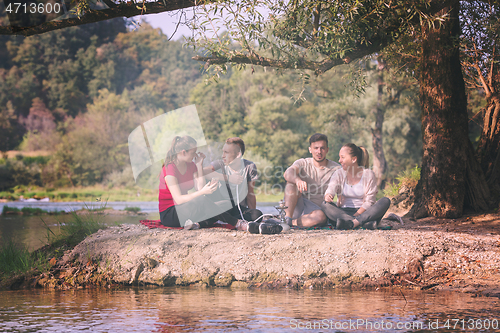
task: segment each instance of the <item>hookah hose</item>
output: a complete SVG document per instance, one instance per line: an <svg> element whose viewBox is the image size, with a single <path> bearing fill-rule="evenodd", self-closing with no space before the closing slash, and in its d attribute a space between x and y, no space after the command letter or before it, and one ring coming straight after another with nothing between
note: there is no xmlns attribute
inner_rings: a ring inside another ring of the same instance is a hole
<svg viewBox="0 0 500 333"><path fill-rule="evenodd" d="M239 204L240 200L239 199L239 192L238 183L236 186L236 192L237 200L238 204L237 204L240 214L242 220L245 220L242 213L241 208ZM273 217L275 215L269 214L263 214L253 221L249 221L252 222L256 222L260 219L266 216L267 216Z"/></svg>
<svg viewBox="0 0 500 333"><path fill-rule="evenodd" d="M239 188L238 184L236 184L236 188L237 204L234 203L234 200L229 185L229 179L227 173L226 175L224 164L222 160L217 160L218 164L217 164L221 169L226 186L230 199L233 208L237 205L240 214L241 220L245 220L243 216L241 208L239 202L240 204L239 195ZM268 216L272 217L275 215L269 214L263 214L253 221L249 221L252 222L256 222L262 218Z"/></svg>

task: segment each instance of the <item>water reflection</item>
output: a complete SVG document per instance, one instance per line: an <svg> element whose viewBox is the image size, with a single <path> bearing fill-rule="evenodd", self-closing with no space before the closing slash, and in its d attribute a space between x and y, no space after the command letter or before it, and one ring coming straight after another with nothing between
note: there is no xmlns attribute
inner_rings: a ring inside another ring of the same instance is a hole
<svg viewBox="0 0 500 333"><path fill-rule="evenodd" d="M53 231L56 235L60 233L60 225L72 218L72 214L62 214L60 215L26 216L20 215L0 215L0 246L4 240L12 239L19 243L27 246L31 251L47 244L47 238ZM114 207L118 210L127 207L140 207L142 212L147 212L148 215L131 216L117 215L94 215L93 218L99 218L105 224L109 226L119 224L138 224L141 219L159 219L159 214L157 210L158 202L140 202L136 203L132 202L112 202L106 204L110 207ZM37 207L48 211L61 210L60 205L74 203L40 203ZM276 212L272 203L257 207L266 214L275 214ZM17 203L20 209L22 203ZM7 205L13 205L13 203L7 203ZM150 208L154 205L154 209ZM52 231L48 231L48 227ZM82 203L77 204L82 205Z"/></svg>
<svg viewBox="0 0 500 333"><path fill-rule="evenodd" d="M26 245L31 251L47 244L48 236L52 236L52 232L56 235L60 234L61 228L65 222L72 218L72 214L63 214L59 215L53 215L31 216L16 215L0 216L0 246L3 241L11 239L18 243ZM102 216L96 215L92 218L97 218L102 221L105 225L126 224L138 224L140 219L155 219L159 218L159 214L148 214L150 215L132 216L106 215Z"/></svg>
<svg viewBox="0 0 500 333"><path fill-rule="evenodd" d="M331 291L275 291L183 288L132 288L119 290L100 290L47 291L41 290L0 292L0 332L52 332L56 331L72 332L84 330L95 332L185 332L189 331L228 332L277 332L302 331L309 325L313 332L340 331L403 331L407 332L429 331L429 321L439 321L439 331L451 331L444 328L445 320L453 318L468 319L499 319L500 309L498 299L488 298L475 298L468 294L452 293L426 293L405 291L406 302L400 293L384 291L359 292ZM350 320L355 326L345 326ZM385 326L381 328L382 321ZM402 329L397 328L398 323Z"/></svg>

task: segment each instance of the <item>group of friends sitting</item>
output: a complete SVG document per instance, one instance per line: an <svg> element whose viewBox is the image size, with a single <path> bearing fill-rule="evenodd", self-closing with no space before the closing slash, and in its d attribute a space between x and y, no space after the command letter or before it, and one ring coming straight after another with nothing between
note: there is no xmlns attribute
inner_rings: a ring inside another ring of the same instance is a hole
<svg viewBox="0 0 500 333"><path fill-rule="evenodd" d="M369 156L365 148L359 147L352 143L344 144L339 153L339 163L327 159L328 147L328 138L325 134L316 133L309 138L309 152L313 156L296 160L284 173L286 184L284 192L285 214L285 221L264 215L257 207L254 189L258 174L255 163L243 158L245 147L243 140L237 137L227 139L222 150L222 160L217 160L204 167L205 154L197 151L197 142L191 136L175 137L168 152L160 175L159 198L159 207L161 224L169 227L182 227L186 229L209 228L219 221L230 224L238 230L248 231L252 233L275 234L294 226L303 227L320 227L329 224L340 230L363 228L372 230L376 228L389 207L390 201L386 196L376 201L378 191L375 174L369 167Z"/></svg>

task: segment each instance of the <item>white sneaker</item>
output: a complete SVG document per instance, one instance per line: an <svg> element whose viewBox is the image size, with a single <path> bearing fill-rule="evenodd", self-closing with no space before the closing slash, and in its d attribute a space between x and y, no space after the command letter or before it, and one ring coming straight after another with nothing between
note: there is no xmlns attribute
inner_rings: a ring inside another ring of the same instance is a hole
<svg viewBox="0 0 500 333"><path fill-rule="evenodd" d="M286 223L282 223L281 220L280 220L276 218L271 218L267 220L266 221L266 222L273 223L280 225L282 227L282 231L285 232L291 229L290 225Z"/></svg>
<svg viewBox="0 0 500 333"><path fill-rule="evenodd" d="M291 228L288 224L280 223L280 225L281 225L283 229L282 232L285 232L290 230Z"/></svg>
<svg viewBox="0 0 500 333"><path fill-rule="evenodd" d="M235 226L236 230L245 231L249 230L248 229L248 222L245 220L239 219L236 225Z"/></svg>
<svg viewBox="0 0 500 333"><path fill-rule="evenodd" d="M200 227L199 223L193 223L192 220L188 219L188 221L187 219L184 226L184 230L193 230L200 229Z"/></svg>

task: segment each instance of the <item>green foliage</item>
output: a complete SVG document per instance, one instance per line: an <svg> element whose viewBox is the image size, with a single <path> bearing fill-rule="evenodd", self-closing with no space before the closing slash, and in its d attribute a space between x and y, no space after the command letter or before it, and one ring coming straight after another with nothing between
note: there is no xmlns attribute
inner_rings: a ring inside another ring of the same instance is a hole
<svg viewBox="0 0 500 333"><path fill-rule="evenodd" d="M407 35L414 36L421 23L437 24L446 18L446 14L436 13L431 9L429 0L388 2L380 0L374 1L362 1L352 0L336 2L300 0L291 2L283 0L274 1L262 0L224 1L211 5L199 4L197 13L199 17L193 24L193 36L188 39L188 43L198 48L203 55L217 60L206 62L206 71L218 79L230 64L256 64L274 67L294 69L312 69L321 74L333 66L348 62L353 57L360 58L378 51L395 40ZM354 86L360 93L364 87L355 82L362 82L362 77L355 77Z"/></svg>
<svg viewBox="0 0 500 333"><path fill-rule="evenodd" d="M49 266L46 256L39 252L31 253L26 246L17 244L11 239L7 240L4 240L0 248L0 279L13 275L26 273L33 270L46 271Z"/></svg>
<svg viewBox="0 0 500 333"><path fill-rule="evenodd" d="M14 201L18 200L19 196L16 194L12 193L8 191L4 191L0 192L0 199L4 199Z"/></svg>
<svg viewBox="0 0 500 333"><path fill-rule="evenodd" d="M48 212L41 209L41 208L23 207L21 210L21 211L23 214L24 215L40 215Z"/></svg>
<svg viewBox="0 0 500 333"><path fill-rule="evenodd" d="M409 188L415 188L420 178L421 169L420 169L417 164L414 168L408 169L396 177L397 182L395 182L387 186L386 187L383 192L384 196L393 197L397 195L403 186Z"/></svg>
<svg viewBox="0 0 500 333"><path fill-rule="evenodd" d="M5 205L2 210L2 215L15 214L32 215L36 215L51 214L49 215L60 214L64 212L62 211L50 211L44 210L40 208L26 207L24 207L21 209L16 208Z"/></svg>
<svg viewBox="0 0 500 333"><path fill-rule="evenodd" d="M93 210L98 210L103 208L102 206L94 208L86 206L90 212L86 214L80 215L75 212L72 213L72 217L61 229L61 236L71 247L76 245L88 236L106 227L102 219L102 215L97 215L92 213Z"/></svg>
<svg viewBox="0 0 500 333"><path fill-rule="evenodd" d="M50 267L49 258L62 255L63 249L73 248L86 237L105 227L101 216L90 213L83 215L79 215L73 212L72 218L63 224L59 224L61 232L58 236L43 222L47 230L47 241L50 243L46 247L30 253L27 247L18 245L11 239L2 242L0 248L0 280L18 274L42 272L48 271ZM91 205L86 207L90 210L94 209ZM105 205L95 209L104 208Z"/></svg>
<svg viewBox="0 0 500 333"><path fill-rule="evenodd" d="M22 142L21 148L28 151L37 150L50 150L55 152L49 162L41 164L35 180L25 175L35 170L21 170L11 162L8 169L0 170L1 190L17 184L33 185L50 184L54 187L92 184L103 181L108 173L121 172L128 162L127 137L133 128L157 115L186 105L190 88L200 79L198 64L192 60L192 50L184 47L178 42L168 42L166 36L146 24L135 32L125 32L124 20L116 19L21 39L10 37L0 38L0 55L5 61L0 64L0 151L12 149Z"/></svg>
<svg viewBox="0 0 500 333"><path fill-rule="evenodd" d="M2 211L2 215L12 214L16 214L20 213L20 209L14 207L10 207L6 205L4 205Z"/></svg>
<svg viewBox="0 0 500 333"><path fill-rule="evenodd" d="M250 155L267 162L261 165L257 164L258 171L264 174L264 168L269 171L264 182L275 184L283 182L283 172L295 159L308 156L308 138L315 132L328 134L330 150L327 157L332 160L338 160L338 152L345 143L351 142L367 147L373 160L372 138L371 131L375 124L375 116L374 111L379 104L385 108L385 119L383 129L384 150L388 165L386 176L388 180L393 179L408 166L420 163L421 155L420 110L418 103L418 88L412 80L390 71L385 74L385 88L383 96L379 101L377 81L379 75L373 63L369 60L356 65L364 68L366 85L364 93L357 97L353 95L350 85L352 66L341 66L318 77L310 76L307 86L300 86L297 74L288 72L277 73L273 70L266 71L258 68L254 71L248 69L241 71L232 70L218 82L209 84L200 83L192 90L191 101L197 105L205 135L215 141L224 142L228 136L239 135L244 139L247 149L246 158L251 160ZM232 114L237 121L230 121L227 114ZM302 95L302 100L291 98L298 94Z"/></svg>
<svg viewBox="0 0 500 333"><path fill-rule="evenodd" d="M15 186L42 186L42 170L46 162L46 158L34 159L27 159L19 154L19 158L11 159L7 159L4 164L0 164L0 190L4 191Z"/></svg>
<svg viewBox="0 0 500 333"><path fill-rule="evenodd" d="M139 207L125 207L125 209L123 210L130 212L137 213L141 211L141 208Z"/></svg>

